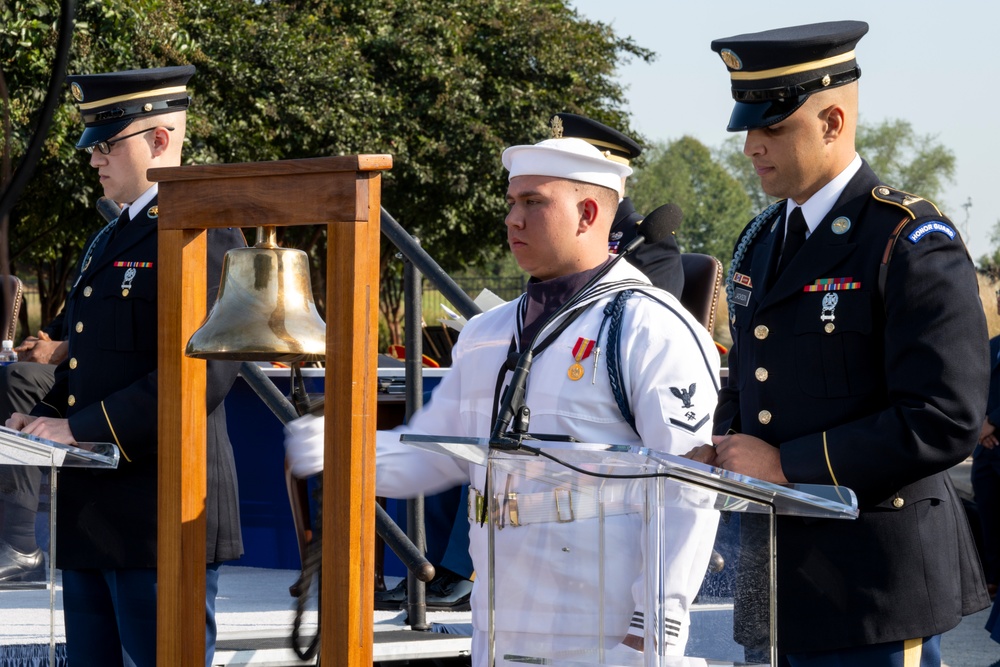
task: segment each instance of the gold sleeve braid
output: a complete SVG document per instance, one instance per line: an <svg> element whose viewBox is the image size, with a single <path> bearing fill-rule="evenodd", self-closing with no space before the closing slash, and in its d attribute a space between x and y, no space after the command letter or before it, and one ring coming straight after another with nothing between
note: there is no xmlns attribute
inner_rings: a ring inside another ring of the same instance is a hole
<svg viewBox="0 0 1000 667"><path fill-rule="evenodd" d="M829 455L828 448L826 431L824 431L822 435L823 441L824 453L828 470L834 485L836 486L840 486L838 482L832 469L832 466Z"/></svg>
<svg viewBox="0 0 1000 667"><path fill-rule="evenodd" d="M125 460L131 464L131 460L125 452L118 438L110 419L105 406L104 401L101 401L100 405L116 444Z"/></svg>

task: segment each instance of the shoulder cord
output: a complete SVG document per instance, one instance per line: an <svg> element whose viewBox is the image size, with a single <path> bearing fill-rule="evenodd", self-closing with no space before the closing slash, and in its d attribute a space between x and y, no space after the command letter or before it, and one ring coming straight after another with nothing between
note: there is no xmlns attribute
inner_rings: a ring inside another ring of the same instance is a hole
<svg viewBox="0 0 1000 667"><path fill-rule="evenodd" d="M750 245L760 230L772 217L783 204L785 199L770 205L753 220L737 244L725 281L725 291L727 296L728 310L730 322L734 320L735 312L734 290L733 277L737 268L742 262Z"/></svg>
<svg viewBox="0 0 1000 667"><path fill-rule="evenodd" d="M621 342L622 323L625 304L632 294L633 290L625 290L618 293L614 300L604 308L605 317L601 326L602 332L605 324L610 318L610 326L607 341L608 348L607 363L610 385L617 404L623 417L633 430L638 435L635 418L631 411L629 401L623 389L624 381L621 366ZM601 337L598 333L598 342Z"/></svg>
<svg viewBox="0 0 1000 667"><path fill-rule="evenodd" d="M624 383L621 368L621 333L623 328L622 317L627 299L633 294L633 290L625 290L618 294L614 301L605 308L605 319L611 318L607 344L609 348L606 361L608 368L609 380L613 394L623 417L635 433L641 438L636 425L635 418L623 389ZM636 291L664 306L684 324L693 337L697 338L694 328L676 309L647 287ZM716 394L720 392L719 380L703 348L699 345L704 366L712 380Z"/></svg>
<svg viewBox="0 0 1000 667"><path fill-rule="evenodd" d="M119 218L117 217L105 225L94 238L87 250L81 263L79 272L71 290L76 287L88 267L94 251L98 243L104 235L114 228Z"/></svg>
<svg viewBox="0 0 1000 667"><path fill-rule="evenodd" d="M605 321L611 319L607 343L609 349L607 359L610 385L622 415L635 432L639 435L628 400L623 389L624 383L621 360L622 349L621 334L623 328L622 317L626 302L634 292L638 292L666 307L671 312L684 324L693 337L697 337L695 331L690 323L672 306L660 298L650 286L644 284L642 288L634 290L624 290L618 294L614 301L605 307ZM700 347L705 368L712 379L716 394L720 389L717 376L703 349ZM603 332L604 321L601 328Z"/></svg>

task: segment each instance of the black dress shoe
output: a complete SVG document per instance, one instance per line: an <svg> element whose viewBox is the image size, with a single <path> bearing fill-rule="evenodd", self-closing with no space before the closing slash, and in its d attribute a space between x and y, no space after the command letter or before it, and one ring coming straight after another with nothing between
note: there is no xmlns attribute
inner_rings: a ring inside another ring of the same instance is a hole
<svg viewBox="0 0 1000 667"><path fill-rule="evenodd" d="M374 608L377 610L399 610L405 605L407 598L407 580L404 576L396 586L391 589L384 591L376 591L374 595Z"/></svg>
<svg viewBox="0 0 1000 667"><path fill-rule="evenodd" d="M470 598L473 586L473 582L453 573L445 571L428 583L425 598L427 610L464 611L470 610Z"/></svg>
<svg viewBox="0 0 1000 667"><path fill-rule="evenodd" d="M7 543L3 541L0 545L0 586L24 582L40 582L45 580L45 569L44 554L40 548L29 554L23 554L17 551Z"/></svg>

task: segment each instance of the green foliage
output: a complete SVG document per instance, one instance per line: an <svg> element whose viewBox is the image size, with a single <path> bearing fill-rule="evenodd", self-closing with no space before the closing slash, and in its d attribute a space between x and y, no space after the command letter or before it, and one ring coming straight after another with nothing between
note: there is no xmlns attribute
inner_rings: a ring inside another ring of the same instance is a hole
<svg viewBox="0 0 1000 667"><path fill-rule="evenodd" d="M9 247L12 271L24 278L35 278L38 285L43 323L57 313L84 240L103 224L94 211L94 203L101 193L96 175L73 148L80 131L78 114L68 96L57 110L34 175L10 215ZM177 3L169 0L137 0L115 3L87 0L79 2L69 68L71 72L102 71L177 63L180 38L172 34L172 21ZM4 112L10 114L11 132L3 141L9 142L11 163L15 169L35 131L54 62L60 6L56 0L10 0L0 10L0 66L7 83L10 100L0 100Z"/></svg>
<svg viewBox="0 0 1000 667"><path fill-rule="evenodd" d="M265 3L210 0L80 0L70 71L79 73L190 63L199 69L190 84L194 101L189 118L186 163L245 162L363 153L391 153L395 166L383 175L383 204L449 272L494 259L505 250L503 227L505 176L499 157L504 146L546 138L550 114L561 110L587 114L630 132L622 110L624 91L612 76L619 63L634 57L649 60L653 55L604 24L584 19L564 0L274 0ZM53 288L42 302L57 300L72 268L68 261L99 224L92 205L100 193L95 176L72 147L79 132L79 117L67 95L46 144L47 153L13 218L16 262L36 266ZM50 75L59 5L55 0L7 0L0 29L0 67L8 78L14 127L13 157L16 163L27 142ZM284 242L309 251L316 277L315 294L324 294L325 236L312 228L283 228ZM383 243L383 278L399 273L394 250ZM400 282L386 279L389 289Z"/></svg>
<svg viewBox="0 0 1000 667"><path fill-rule="evenodd" d="M677 234L682 251L710 254L728 264L736 236L753 214L753 206L741 183L713 158L708 148L694 138L684 137L665 146L657 145L647 152L646 166L636 171L631 193L637 209L647 212L667 202L678 204L684 213L683 223Z"/></svg>
<svg viewBox="0 0 1000 667"><path fill-rule="evenodd" d="M884 182L898 189L915 194L932 201L940 200L944 193L944 184L954 180L956 158L952 151L939 143L935 135L915 135L911 123L900 119L890 119L873 126L859 125L857 133L857 150Z"/></svg>
<svg viewBox="0 0 1000 667"><path fill-rule="evenodd" d="M981 256L979 260L979 271L989 277L992 281L996 281L1000 280L1000 219L998 219L993 226L990 237L990 242L993 249L992 253Z"/></svg>
<svg viewBox="0 0 1000 667"><path fill-rule="evenodd" d="M713 152L714 159L725 167L728 172L741 184L750 199L753 211L757 212L767 207L773 201L764 191L751 161L743 152L745 133L732 134L717 148Z"/></svg>
<svg viewBox="0 0 1000 667"><path fill-rule="evenodd" d="M898 189L918 195L932 201L940 200L944 193L944 185L954 180L956 158L953 151L942 145L934 135L915 135L911 123L901 119L890 119L871 126L860 124L857 129L856 145L857 150L884 182ZM716 152L715 156L743 185L758 211L764 208L772 201L762 189L751 162L743 153L744 133L731 135Z"/></svg>

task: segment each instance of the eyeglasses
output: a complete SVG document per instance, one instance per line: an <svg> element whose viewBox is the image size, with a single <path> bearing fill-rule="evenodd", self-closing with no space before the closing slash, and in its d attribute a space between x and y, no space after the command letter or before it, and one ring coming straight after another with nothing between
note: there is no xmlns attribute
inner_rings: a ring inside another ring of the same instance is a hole
<svg viewBox="0 0 1000 667"><path fill-rule="evenodd" d="M138 131L128 135L107 141L102 141L93 146L88 146L83 149L89 154L93 154L95 147L102 154L106 155L110 154L113 146L118 143L127 139L159 129L154 127ZM176 128L170 127L163 127L168 131L172 131Z"/></svg>

